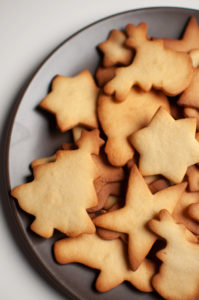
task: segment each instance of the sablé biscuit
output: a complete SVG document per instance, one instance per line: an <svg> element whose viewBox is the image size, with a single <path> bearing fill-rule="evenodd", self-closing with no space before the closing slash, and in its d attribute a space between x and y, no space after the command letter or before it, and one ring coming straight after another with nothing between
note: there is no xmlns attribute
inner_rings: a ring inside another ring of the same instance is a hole
<svg viewBox="0 0 199 300"><path fill-rule="evenodd" d="M166 179L161 178L149 184L148 186L152 194L158 193L157 192L167 188L171 185L170 184Z"/></svg>
<svg viewBox="0 0 199 300"><path fill-rule="evenodd" d="M118 101L124 101L132 86L136 84L140 86L145 92L149 91L152 87L164 91L165 95L174 96L184 91L189 85L192 79L193 69L191 59L187 53L177 52L170 49L164 48L163 41L159 40L149 40L147 36L147 23L140 23L137 27L131 24L126 26L126 32L128 36L126 43L127 46L136 50L136 53L132 63L129 66L116 69L114 78L104 86L104 92L110 95L113 93Z"/></svg>
<svg viewBox="0 0 199 300"><path fill-rule="evenodd" d="M199 262L198 258L199 254L199 246L197 238L181 224L176 224L174 220L167 210L162 210L159 214L159 220L150 220L149 225L150 229L157 235L166 240L167 243L165 248L159 251L156 255L162 262L159 272L152 278L152 284L155 290L164 298L170 300L179 300L196 299L199 295Z"/></svg>
<svg viewBox="0 0 199 300"><path fill-rule="evenodd" d="M99 87L103 87L104 85L105 84L114 77L115 73L115 67L110 67L106 68L101 66L99 66L96 71L95 75L97 83Z"/></svg>
<svg viewBox="0 0 199 300"><path fill-rule="evenodd" d="M192 80L188 87L186 88L180 97L178 101L178 105L190 107L199 108L199 95L198 97L199 91L199 67L195 69L194 70Z"/></svg>
<svg viewBox="0 0 199 300"><path fill-rule="evenodd" d="M31 165L33 172L33 181L14 188L11 193L17 200L20 207L35 218L30 227L34 232L45 238L52 237L55 228L68 237L58 241L60 234L53 237L54 249L54 263L67 264L71 262L77 262L100 271L96 281L96 289L101 292L109 291L124 281L128 281L141 291L150 292L154 288L162 297L172 300L194 300L199 294L199 174L197 164L199 165L199 132L196 132L196 122L198 118L199 47L195 48L199 41L199 28L193 16L189 22L182 39L178 41L154 39L149 39L147 35L147 23L142 23L137 26L130 24L126 26L126 31L112 30L107 40L98 46L102 53L93 78L89 70L85 70L73 77L57 75L52 82L51 91L41 102L40 106L55 115L59 129L63 132L71 129L74 143L66 143L51 152L56 154L34 160ZM164 43L170 42L171 48L179 47L181 53L165 47Z"/></svg>
<svg viewBox="0 0 199 300"><path fill-rule="evenodd" d="M199 192L199 168L196 166L194 165L190 167L187 170L187 177L189 190L192 192Z"/></svg>
<svg viewBox="0 0 199 300"><path fill-rule="evenodd" d="M100 177L102 182L107 183L114 182L118 182L123 181L125 177L125 173L123 169L120 167L115 167L109 164L109 163L103 151L102 149L98 155L93 154L92 157L95 163L98 170L99 176ZM63 144L62 147L65 150L67 150L69 146L68 142L67 144ZM79 140L78 138L77 142L78 144L78 140ZM81 132L82 134L82 129Z"/></svg>
<svg viewBox="0 0 199 300"><path fill-rule="evenodd" d="M172 117L167 111L162 108L160 108L156 113L147 127L137 131L130 137L130 141L140 155L139 168L143 176L161 174L174 183L180 183L183 179L188 167L198 162L199 162L199 142L195 139L196 127L196 121L194 118L190 118L175 120Z"/></svg>
<svg viewBox="0 0 199 300"><path fill-rule="evenodd" d="M187 212L191 219L192 218L194 221L199 222L199 202L197 203L190 204L188 208L187 207Z"/></svg>
<svg viewBox="0 0 199 300"><path fill-rule="evenodd" d="M54 162L56 161L56 154L54 154L48 157L39 158L34 160L31 164L31 168L33 168L39 165L47 163ZM77 146L72 143L65 143L63 148L62 146L61 149L66 150L72 150L77 149Z"/></svg>
<svg viewBox="0 0 199 300"><path fill-rule="evenodd" d="M73 139L75 143L76 143L81 136L82 131L85 130L85 127L80 125L73 127L72 130Z"/></svg>
<svg viewBox="0 0 199 300"><path fill-rule="evenodd" d="M199 48L199 27L197 23L196 18L193 16L192 16L189 21L186 28L184 33L182 39L178 40L174 40L169 38L165 38L163 39L164 43L164 46L167 48L177 51L189 52L190 50L197 49Z"/></svg>
<svg viewBox="0 0 199 300"><path fill-rule="evenodd" d="M85 70L73 77L68 77L59 75L54 78L52 82L51 92L40 102L40 107L52 113L56 116L57 125L62 132L64 132L72 128L77 125L84 125L90 128L98 128L98 123L96 113L97 98L99 91L91 74L89 70Z"/></svg>
<svg viewBox="0 0 199 300"><path fill-rule="evenodd" d="M110 209L113 205L120 203L121 201L120 197L116 196L110 195L107 199L103 208L106 210Z"/></svg>
<svg viewBox="0 0 199 300"><path fill-rule="evenodd" d="M100 146L104 143L99 137L99 130L94 130L91 132L83 132L81 139L78 142L79 149L75 150L60 150L56 152L56 161L45 164L39 165L33 168L34 181L16 187L11 191L11 195L17 199L20 207L26 212L35 216L35 219L31 225L32 230L43 237L47 238L52 236L55 228L69 236L76 236L84 232L89 233L95 232L95 228L86 211L87 208L97 205L97 196L93 182L98 176L98 172L92 158L91 154L98 154Z"/></svg>
<svg viewBox="0 0 199 300"><path fill-rule="evenodd" d="M98 107L98 115L102 128L108 139L105 146L105 151L108 157L110 163L115 166L123 166L133 157L134 151L127 138L134 132L148 125L149 122L159 107L164 107L167 111L171 111L167 97L160 92L153 91L146 93L139 89L134 87L130 91L125 101L118 103L115 102L112 96L102 94L99 96Z"/></svg>
<svg viewBox="0 0 199 300"><path fill-rule="evenodd" d="M127 65L132 61L133 57L133 50L130 49L125 46L126 36L122 31L118 30L112 30L108 38L105 42L99 44L98 47L103 53L103 66L106 67L110 67L114 66L118 64Z"/></svg>
<svg viewBox="0 0 199 300"><path fill-rule="evenodd" d="M96 227L96 232L98 235L99 236L103 239L107 240L111 240L116 239L125 234L119 232L106 229L100 227ZM115 203L113 206L108 209L107 209L107 213L108 212L114 211L120 208L122 206L118 203ZM104 209L102 213L106 213L106 212Z"/></svg>
<svg viewBox="0 0 199 300"><path fill-rule="evenodd" d="M190 51L189 54L189 55L191 58L193 67L195 68L199 67L199 45L198 48L195 49Z"/></svg>
<svg viewBox="0 0 199 300"><path fill-rule="evenodd" d="M185 107L184 109L184 113L185 117L194 118L196 119L196 129L199 130L199 110L195 108L189 107Z"/></svg>
<svg viewBox="0 0 199 300"><path fill-rule="evenodd" d="M179 98L177 104L183 106L188 107L199 108L199 95L198 97L199 90L198 86L199 80L199 49L196 49L191 51L190 50L189 54L191 58L193 67L194 67L193 76L191 81L189 85L182 94Z"/></svg>
<svg viewBox="0 0 199 300"><path fill-rule="evenodd" d="M89 212L95 212L100 210L105 207L104 206L106 202L106 201L110 195L117 196L121 196L122 186L121 182L110 182L105 184L104 184L101 189L97 194L98 198L98 204L95 206L88 209L86 210Z"/></svg>
<svg viewBox="0 0 199 300"><path fill-rule="evenodd" d="M97 226L115 231L126 233L128 234L128 250L129 262L133 271L137 270L157 239L157 237L148 230L146 226L147 222L155 216L161 209L166 208L172 213L177 203L186 187L186 183L179 184L160 191L154 195L150 191L142 176L141 176L135 164L130 174L126 196L126 201L124 207L116 211L101 215L93 220Z"/></svg>
<svg viewBox="0 0 199 300"><path fill-rule="evenodd" d="M129 281L134 286L138 289L145 292L152 292L151 279L155 271L154 263L145 259L139 269L135 272L129 269L127 257L127 249L125 243L121 239L117 239L109 241L102 239L95 234L83 234L76 238L69 238L61 240L55 243L54 248L54 253L56 261L61 264L67 264L73 262L77 262L96 269L100 270L100 273L95 283L96 289L100 292L108 291L125 281Z"/></svg>
<svg viewBox="0 0 199 300"><path fill-rule="evenodd" d="M192 204L199 203L199 192L187 192L185 191L182 195L181 199L180 200L177 204L174 210L172 215L174 219L175 219L177 223L181 223L182 224L189 230L193 233L197 235L199 235L199 224L198 224L191 219L188 213L188 207Z"/></svg>

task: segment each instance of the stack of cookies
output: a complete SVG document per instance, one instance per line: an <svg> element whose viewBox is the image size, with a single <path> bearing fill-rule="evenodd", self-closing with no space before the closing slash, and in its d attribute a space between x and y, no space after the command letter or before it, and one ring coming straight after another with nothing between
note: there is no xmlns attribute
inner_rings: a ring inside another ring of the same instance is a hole
<svg viewBox="0 0 199 300"><path fill-rule="evenodd" d="M77 262L99 270L99 275L96 281L96 289L100 292L106 292L127 280L139 290L145 292L157 291L164 299L196 299L199 295L199 145L199 68L199 27L195 18L191 16L183 36L181 40L147 38L147 23L142 23L137 26L128 23L124 31L112 30L106 41L98 45L102 57L94 78L89 71L85 70L73 77L58 75L53 79L50 93L39 103L40 107L55 115L58 128L63 132L72 130L74 142L61 145L55 154L50 157L36 159L31 164L34 181L15 187L11 192L21 208L36 218L30 226L32 231L44 238L52 237L55 228L67 236L54 244L54 257L58 264Z"/></svg>

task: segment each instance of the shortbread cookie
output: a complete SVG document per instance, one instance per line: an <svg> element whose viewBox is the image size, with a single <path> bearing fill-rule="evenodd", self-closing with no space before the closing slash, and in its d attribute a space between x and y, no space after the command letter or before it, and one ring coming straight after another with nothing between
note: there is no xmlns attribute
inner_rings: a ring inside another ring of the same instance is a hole
<svg viewBox="0 0 199 300"><path fill-rule="evenodd" d="M39 165L47 163L54 162L56 161L56 154L54 154L48 157L40 158L34 160L31 164L31 168L33 168ZM62 146L61 149L68 150L73 150L77 149L77 146L73 143L65 143L64 145L64 149Z"/></svg>
<svg viewBox="0 0 199 300"><path fill-rule="evenodd" d="M182 39L178 40L174 40L169 38L165 38L163 39L164 43L164 46L167 48L177 51L189 52L190 50L197 49L199 48L199 27L197 23L196 18L193 16L192 16L189 21L184 33Z"/></svg>
<svg viewBox="0 0 199 300"><path fill-rule="evenodd" d="M76 238L66 238L55 243L54 248L54 253L56 261L61 264L66 264L74 262L81 263L92 268L100 270L100 273L95 284L96 288L99 292L104 292L108 291L122 283L124 281L128 281L139 290L146 292L151 292L152 290L150 282L155 270L154 264L148 260L144 260L139 269L135 272L129 269L127 257L127 253L126 244L121 239L117 239L110 241L104 240L97 236L97 234L84 234Z"/></svg>
<svg viewBox="0 0 199 300"><path fill-rule="evenodd" d="M198 87L199 83L199 49L194 49L196 50L192 50L189 54L191 58L194 69L193 76L189 86L187 87L180 97L177 103L178 103L178 105L189 107L199 108L199 95L198 97L199 89Z"/></svg>
<svg viewBox="0 0 199 300"><path fill-rule="evenodd" d="M106 229L100 227L96 227L96 233L103 239L107 240L111 240L119 238L119 237L124 234L122 233ZM110 212L113 211L114 211L121 207L122 206L118 204L120 203L116 203L106 211ZM107 212L103 210L102 214Z"/></svg>
<svg viewBox="0 0 199 300"><path fill-rule="evenodd" d="M177 203L186 187L186 183L179 184L160 191L154 195L150 191L142 176L141 176L135 164L131 171L129 179L126 197L126 202L124 207L116 211L101 215L93 220L95 225L115 231L126 233L128 234L128 248L129 262L131 267L135 272L149 252L155 242L157 237L148 230L146 226L147 222L157 214L161 209L166 208L172 213Z"/></svg>
<svg viewBox="0 0 199 300"><path fill-rule="evenodd" d="M192 192L199 192L199 168L195 165L190 167L187 170L187 175L189 190Z"/></svg>
<svg viewBox="0 0 199 300"><path fill-rule="evenodd" d="M189 166L199 162L199 142L195 139L196 127L196 120L192 118L174 120L168 112L161 107L154 116L148 126L134 133L130 138L131 143L140 154L139 168L143 176L161 174L171 181L175 183L181 182Z"/></svg>
<svg viewBox="0 0 199 300"><path fill-rule="evenodd" d="M152 176L147 176L143 177L146 183L149 185L154 182L160 179L160 176L156 175L150 175Z"/></svg>
<svg viewBox="0 0 199 300"><path fill-rule="evenodd" d="M52 156L35 159L36 160L32 161L31 166L31 168L33 168L40 165L52 162L55 162L56 160L56 154L53 154Z"/></svg>
<svg viewBox="0 0 199 300"><path fill-rule="evenodd" d="M119 238L122 233L121 233L114 231L98 227L96 227L96 232L99 237L105 240L113 240Z"/></svg>
<svg viewBox="0 0 199 300"><path fill-rule="evenodd" d="M199 192L184 192L180 200L177 204L172 214L177 223L185 224L183 225L192 232L197 235L199 235L199 225L190 218L188 212L188 207L192 204L199 203Z"/></svg>
<svg viewBox="0 0 199 300"><path fill-rule="evenodd" d="M185 117L194 118L196 119L196 129L199 130L199 109L189 107L185 107L184 109L184 113Z"/></svg>
<svg viewBox="0 0 199 300"><path fill-rule="evenodd" d="M64 132L74 127L79 124L84 125L90 128L97 128L98 126L97 118L96 113L96 109L97 99L99 91L91 74L88 70L85 70L73 77L67 77L59 75L54 78L52 82L51 92L41 101L40 105L43 109L47 110L52 113L56 116L57 124L60 130Z"/></svg>
<svg viewBox="0 0 199 300"><path fill-rule="evenodd" d="M118 167L114 167L111 165L109 163L103 151L100 151L99 155L92 155L92 157L95 163L99 173L100 180L104 182L105 183L116 182L123 181L125 177L125 174L123 169ZM63 144L61 148L66 149L65 147L68 147L68 144Z"/></svg>
<svg viewBox="0 0 199 300"><path fill-rule="evenodd" d="M85 130L85 127L80 125L73 127L72 130L73 139L75 143L78 141L81 136L82 131Z"/></svg>
<svg viewBox="0 0 199 300"><path fill-rule="evenodd" d="M155 289L164 299L173 300L181 300L196 299L199 295L199 259L198 261L199 253L199 244L197 244L197 238L182 225L176 224L174 220L166 210L162 210L159 214L159 220L150 220L149 225L150 229L157 235L166 240L167 243L165 248L157 252L157 256L162 262L159 272L152 278L152 284Z"/></svg>
<svg viewBox="0 0 199 300"><path fill-rule="evenodd" d="M140 86L144 91L148 91L153 87L162 90L166 95L174 96L184 91L189 85L191 81L193 73L193 69L191 59L187 53L183 53L164 48L163 41L159 40L149 40L147 36L147 23L142 23L136 27L131 24L127 25L126 30L128 37L126 45L136 50L136 53L132 63L126 67L117 68L115 72L115 77L105 85L104 89L105 93L111 95L115 93L115 96L118 101L123 101L126 97L132 86L136 84Z"/></svg>
<svg viewBox="0 0 199 300"><path fill-rule="evenodd" d="M103 53L104 54L103 59L103 66L106 67L110 67L114 66L118 64L127 65L132 61L133 57L133 51L125 46L126 36L122 31L118 30L112 30L107 41L104 42L99 44L98 47Z"/></svg>
<svg viewBox="0 0 199 300"><path fill-rule="evenodd" d="M190 51L189 54L189 55L191 58L193 67L196 68L198 68L199 66L199 46L198 44L198 48Z"/></svg>
<svg viewBox="0 0 199 300"><path fill-rule="evenodd" d="M198 97L199 91L199 67L195 69L194 69L192 81L182 94L179 99L177 103L180 105L190 107L199 108L199 95Z"/></svg>
<svg viewBox="0 0 199 300"><path fill-rule="evenodd" d="M105 84L114 77L115 73L115 67L109 67L107 68L99 66L97 69L96 73L95 74L96 80L99 87L103 87L104 85Z"/></svg>
<svg viewBox="0 0 199 300"><path fill-rule="evenodd" d="M98 199L98 204L95 206L86 210L89 212L95 212L100 210L105 207L104 206L106 202L106 201L110 195L119 196L120 196L122 188L122 186L120 182L112 182L104 184L100 191L97 193Z"/></svg>
<svg viewBox="0 0 199 300"><path fill-rule="evenodd" d="M196 221L199 222L199 202L197 203L190 204L188 208L187 207L187 212L190 217L191 218Z"/></svg>
<svg viewBox="0 0 199 300"><path fill-rule="evenodd" d="M104 205L103 209L107 210L111 208L112 206L121 202L121 201L120 197L116 196L110 195L106 201Z"/></svg>
<svg viewBox="0 0 199 300"><path fill-rule="evenodd" d="M162 179L159 179L155 181L150 184L149 183L149 188L152 194L154 194L160 191L169 187L170 186L169 182L165 179L161 178Z"/></svg>
<svg viewBox="0 0 199 300"><path fill-rule="evenodd" d="M26 212L35 216L35 220L31 225L32 230L43 237L47 238L52 236L54 229L58 230L69 236L76 236L84 232L89 233L95 232L95 226L87 214L86 209L97 205L97 196L93 182L99 175L95 164L92 158L91 154L98 154L100 146L104 143L99 137L99 132L97 129L90 132L83 132L81 138L78 142L79 149L75 150L60 150L56 152L56 161L45 164L39 165L33 168L34 181L16 187L11 191L11 195L17 199L20 206Z"/></svg>
<svg viewBox="0 0 199 300"><path fill-rule="evenodd" d="M102 128L108 139L105 146L105 151L108 157L110 163L115 166L123 166L133 157L134 151L127 138L134 132L138 130L143 127L147 126L152 117L159 107L164 107L167 111L171 111L167 97L160 92L156 92L152 91L147 93L142 91L138 88L132 88L129 93L125 101L118 103L115 102L112 96L102 94L99 96L98 107L98 115Z"/></svg>

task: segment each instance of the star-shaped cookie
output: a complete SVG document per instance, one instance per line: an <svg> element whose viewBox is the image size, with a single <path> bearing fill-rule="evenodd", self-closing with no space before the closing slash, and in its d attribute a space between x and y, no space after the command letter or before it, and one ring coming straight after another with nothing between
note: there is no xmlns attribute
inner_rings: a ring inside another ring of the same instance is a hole
<svg viewBox="0 0 199 300"><path fill-rule="evenodd" d="M101 292L107 291L115 287L124 281L128 281L138 289L145 292L153 291L150 283L155 271L154 264L148 260L144 260L139 269L135 272L130 269L128 265L127 251L125 243L121 239L117 239L109 241L102 239L95 234L84 234L76 238L69 238L61 240L55 243L54 248L54 253L56 261L61 264L65 264L73 262L77 262L96 269L101 270L96 282L96 289Z"/></svg>
<svg viewBox="0 0 199 300"><path fill-rule="evenodd" d="M47 110L55 115L58 127L63 132L68 130L79 124L84 125L90 128L97 128L98 126L97 118L96 113L96 109L97 99L99 91L91 74L88 70L85 70L73 77L67 77L59 75L54 78L52 82L51 92L41 101L40 105L43 109Z"/></svg>
<svg viewBox="0 0 199 300"><path fill-rule="evenodd" d="M118 30L112 30L107 41L104 42L99 44L98 47L103 53L104 55L103 59L103 63L104 67L111 67L117 64L119 64L128 65L131 61L133 57L133 50L130 49L125 46L126 36L122 31Z"/></svg>
<svg viewBox="0 0 199 300"><path fill-rule="evenodd" d="M54 229L58 230L69 236L76 236L84 232L89 233L95 232L95 227L87 213L86 209L97 205L97 197L94 185L94 181L99 175L95 164L92 158L92 154L99 154L99 147L104 143L99 137L99 132L97 129L90 132L83 132L81 137L78 142L79 149L75 150L60 150L56 152L56 161L35 166L33 169L34 180L32 182L20 185L16 187L11 191L11 195L17 199L20 207L26 212L35 216L35 219L31 225L32 230L41 236L47 238L52 236Z"/></svg>
<svg viewBox="0 0 199 300"><path fill-rule="evenodd" d="M110 163L115 166L122 166L126 164L132 158L134 154L134 150L131 146L128 140L129 136L134 132L146 126L149 122L154 114L160 106L165 108L166 110L170 111L170 106L167 97L163 93L155 91L151 91L147 93L138 88L134 87L130 91L126 99L122 103L117 103L112 96L101 94L98 101L98 108L97 108L99 120L104 132L108 138L105 147L105 151L108 157Z"/></svg>
<svg viewBox="0 0 199 300"><path fill-rule="evenodd" d="M199 144L195 137L196 129L196 120L192 118L189 118L174 120L168 112L160 107L154 116L148 126L134 133L129 139L132 144L139 153L140 155L139 168L143 176L161 174L170 180L175 183L181 182L189 166L199 162Z"/></svg>
<svg viewBox="0 0 199 300"><path fill-rule="evenodd" d="M157 238L156 236L150 232L146 226L147 222L155 216L161 209L165 208L172 213L177 203L186 187L186 183L184 183L167 188L153 195L146 184L144 179L139 172L135 164L132 168L129 179L125 206L119 210L108 213L95 218L94 223L98 226L115 231L126 233L128 234L128 252L131 268L135 271L140 265L149 252Z"/></svg>
<svg viewBox="0 0 199 300"><path fill-rule="evenodd" d="M167 210L162 210L159 214L159 220L151 220L148 225L154 233L166 240L167 243L165 248L157 252L157 256L162 262L159 272L152 278L152 284L156 291L165 299L186 300L191 299L195 299L199 297L199 245L197 242L197 238L181 224L177 224Z"/></svg>
<svg viewBox="0 0 199 300"><path fill-rule="evenodd" d="M193 16L192 16L189 21L184 33L182 39L178 40L173 40L169 38L165 38L163 39L165 47L177 51L189 52L190 50L197 49L199 48L199 26L198 26L196 18Z"/></svg>

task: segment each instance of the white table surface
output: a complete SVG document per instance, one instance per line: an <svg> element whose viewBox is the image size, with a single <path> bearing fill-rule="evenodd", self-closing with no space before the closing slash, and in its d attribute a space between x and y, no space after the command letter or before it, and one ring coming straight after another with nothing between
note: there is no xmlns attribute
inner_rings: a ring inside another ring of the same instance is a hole
<svg viewBox="0 0 199 300"><path fill-rule="evenodd" d="M19 0L0 0L0 71L1 75L0 86L0 135L7 115L17 94L26 81L50 52L64 40L79 29L99 19L112 14L131 9L152 6L175 6L199 9L199 0L194 0L123 0L121 1L113 0ZM4 214L2 208L2 199L0 199L0 239L1 243L0 250L0 299L4 300L21 299L19 300L48 299L66 299L46 282L33 268L17 245L13 238L8 225L9 223Z"/></svg>

